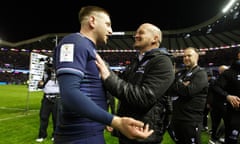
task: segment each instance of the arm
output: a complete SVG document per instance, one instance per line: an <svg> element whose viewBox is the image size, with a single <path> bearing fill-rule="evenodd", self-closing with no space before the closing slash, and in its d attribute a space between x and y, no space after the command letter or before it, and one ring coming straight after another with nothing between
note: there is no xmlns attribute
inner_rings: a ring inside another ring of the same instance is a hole
<svg viewBox="0 0 240 144"><path fill-rule="evenodd" d="M81 78L79 76L72 74L61 74L58 78L60 88L61 96L63 104L64 107L78 113L84 117L86 117L93 120L98 121L107 125L111 125L110 124L113 118L113 116L101 108L88 97L86 96L81 92L79 87L80 87Z"/></svg>
<svg viewBox="0 0 240 144"><path fill-rule="evenodd" d="M226 99L226 98L228 94L229 93L222 88L226 87L227 83L227 79L225 77L225 73L223 73L221 74L220 75L216 80L214 84L212 86L212 90L220 96Z"/></svg>
<svg viewBox="0 0 240 144"><path fill-rule="evenodd" d="M144 123L140 121L135 120L131 118L114 116L109 113L105 111L93 102L92 100L85 96L83 94L79 89L79 83L82 79L78 76L73 74L63 74L59 76L58 75L58 79L60 87L60 92L63 104L63 105L69 109L79 113L79 114L84 116L88 118L102 123L108 125L110 125L115 128L119 130L128 137L132 139L139 138L146 138L152 134L154 130L149 130L148 126L144 127Z"/></svg>
<svg viewBox="0 0 240 144"><path fill-rule="evenodd" d="M154 61L151 61L151 68L144 73L141 82L135 84L131 83L119 78L118 76L113 73L109 72L108 68L106 66L100 56L97 56L97 60L96 62L98 67L99 67L105 87L115 96L121 100L123 100L127 101L135 106L139 108L146 109L150 108L158 99L160 97L165 93L171 84L174 79L174 75L173 66L171 61L168 57L164 56L159 57L161 58L154 59Z"/></svg>
<svg viewBox="0 0 240 144"><path fill-rule="evenodd" d="M191 78L189 79L191 80L180 82L182 81L178 81L176 82L174 87L177 92L179 96L183 96L190 97L195 95L195 94L200 92L204 90L207 90L208 82L207 77L207 73L203 70L201 70L193 74Z"/></svg>
<svg viewBox="0 0 240 144"><path fill-rule="evenodd" d="M225 86L226 88L229 82L227 78L228 72L228 71L224 72L223 72L216 81L215 85L213 86L213 90L218 94L226 99L232 106L232 107L237 108L239 108L240 106L240 98L238 96L229 94L225 89Z"/></svg>

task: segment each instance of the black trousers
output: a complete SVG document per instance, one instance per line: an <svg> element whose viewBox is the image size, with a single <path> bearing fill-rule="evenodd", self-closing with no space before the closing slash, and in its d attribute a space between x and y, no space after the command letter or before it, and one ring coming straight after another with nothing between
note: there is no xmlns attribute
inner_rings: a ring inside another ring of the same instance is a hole
<svg viewBox="0 0 240 144"><path fill-rule="evenodd" d="M46 98L44 95L43 98L41 102L40 113L40 124L38 137L41 138L46 138L47 136L47 130L49 122L49 119L52 114L53 129L52 138L55 130L55 129L57 121L58 108L59 98Z"/></svg>
<svg viewBox="0 0 240 144"><path fill-rule="evenodd" d="M211 109L207 107L207 104L204 109L203 116L203 127L208 127L208 115L210 110Z"/></svg>
<svg viewBox="0 0 240 144"><path fill-rule="evenodd" d="M196 122L182 121L178 121L174 120L176 121L172 121L173 130L174 130L176 136L176 140L177 138L176 144L201 144L201 134L202 122Z"/></svg>
<svg viewBox="0 0 240 144"><path fill-rule="evenodd" d="M227 109L226 121L225 126L225 143L228 144L239 144L239 143L238 139L239 141L240 125L240 109L237 110L233 109L230 105Z"/></svg>
<svg viewBox="0 0 240 144"><path fill-rule="evenodd" d="M212 131L211 138L214 140L218 140L222 134L223 136L224 134L218 132L221 122L222 119L225 125L226 119L226 112L227 108L225 103L221 101L219 102L216 101L216 102L212 104L212 108L210 112L211 120L212 127Z"/></svg>

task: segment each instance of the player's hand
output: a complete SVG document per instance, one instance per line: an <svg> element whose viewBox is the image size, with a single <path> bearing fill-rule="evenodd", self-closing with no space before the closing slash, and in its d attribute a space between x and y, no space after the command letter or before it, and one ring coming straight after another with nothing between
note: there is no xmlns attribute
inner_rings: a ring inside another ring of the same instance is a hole
<svg viewBox="0 0 240 144"><path fill-rule="evenodd" d="M136 120L132 118L126 117L120 117L114 116L114 118L112 122L112 126L117 129L123 134L130 139L145 139L149 137L154 131L150 129L148 124L144 125L144 123L140 121Z"/></svg>

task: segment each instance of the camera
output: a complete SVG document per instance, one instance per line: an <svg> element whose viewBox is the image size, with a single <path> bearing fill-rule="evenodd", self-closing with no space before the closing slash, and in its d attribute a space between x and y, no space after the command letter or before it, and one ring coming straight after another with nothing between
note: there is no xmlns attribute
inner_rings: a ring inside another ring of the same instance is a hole
<svg viewBox="0 0 240 144"><path fill-rule="evenodd" d="M52 57L48 57L46 58L42 58L38 61L43 62L45 63L45 69L52 68L53 66L53 61Z"/></svg>

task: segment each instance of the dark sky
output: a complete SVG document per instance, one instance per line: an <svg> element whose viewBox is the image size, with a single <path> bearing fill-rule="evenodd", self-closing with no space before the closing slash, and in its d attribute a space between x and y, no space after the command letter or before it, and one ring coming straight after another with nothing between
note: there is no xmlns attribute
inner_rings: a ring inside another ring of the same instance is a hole
<svg viewBox="0 0 240 144"><path fill-rule="evenodd" d="M87 5L98 5L108 10L111 16L113 31L135 31L140 24L146 22L152 23L158 26L163 30L168 30L184 28L198 24L205 21L219 13L228 0L151 0L140 0L136 1L126 0L60 0L56 1L48 0L49 1L41 0L36 0L32 1L24 0L9 0L1 4L0 13L0 39L12 42L16 42L36 37L49 33L67 33L79 31L78 12L81 7Z"/></svg>

